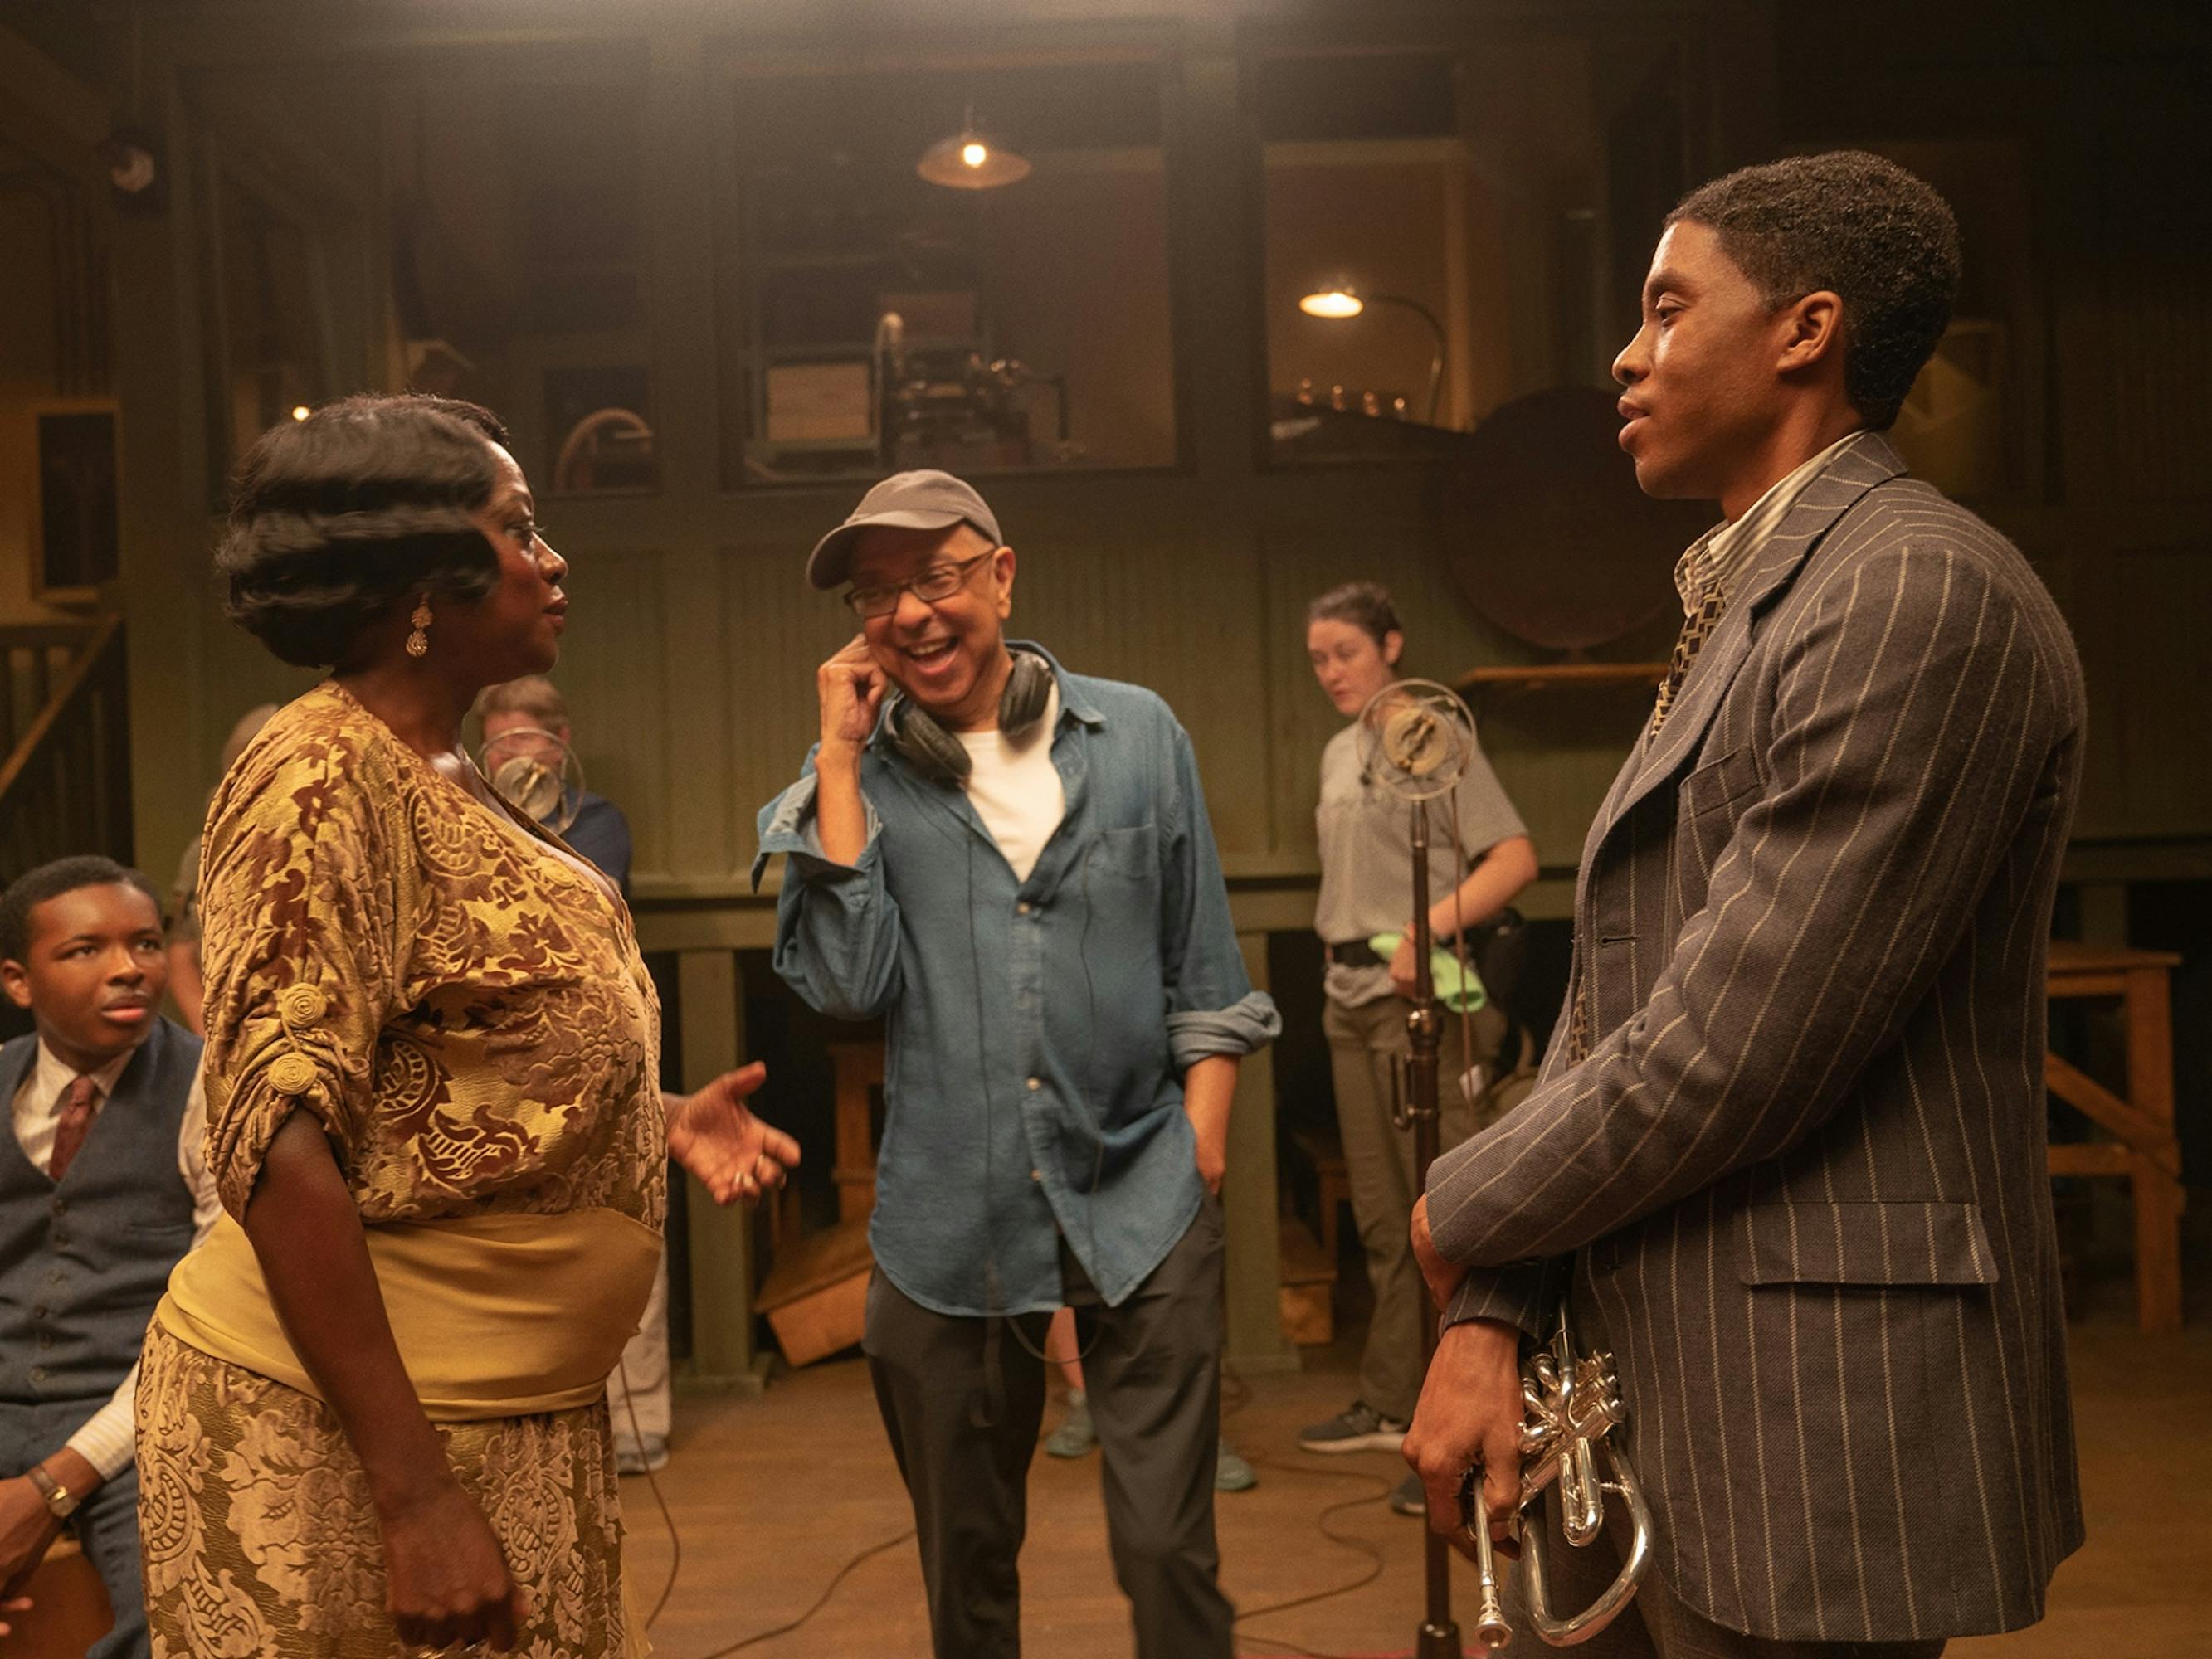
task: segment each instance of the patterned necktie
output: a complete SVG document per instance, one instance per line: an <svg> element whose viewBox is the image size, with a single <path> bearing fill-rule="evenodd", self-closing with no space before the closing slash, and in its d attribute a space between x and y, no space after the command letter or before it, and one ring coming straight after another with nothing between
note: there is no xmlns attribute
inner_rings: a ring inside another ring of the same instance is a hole
<svg viewBox="0 0 2212 1659"><path fill-rule="evenodd" d="M1650 736L1657 737L1693 662L1727 608L1726 592L1717 584L1709 585L1698 605L1687 617L1674 647L1666 676L1659 688L1650 724ZM1578 987L1573 1001L1565 1042L1567 1064L1575 1066L1589 1056L1595 1041L1587 988Z"/></svg>
<svg viewBox="0 0 2212 1659"><path fill-rule="evenodd" d="M99 1090L94 1077L81 1073L70 1084L59 1116L48 1173L51 1180L58 1184L64 1177L85 1142L95 1115Z"/></svg>
<svg viewBox="0 0 2212 1659"><path fill-rule="evenodd" d="M1650 735L1656 736L1662 726L1693 661L1727 608L1726 593L1717 584L1708 586L1698 607L1688 615L1673 651L1668 672L1660 686L1650 726Z"/></svg>

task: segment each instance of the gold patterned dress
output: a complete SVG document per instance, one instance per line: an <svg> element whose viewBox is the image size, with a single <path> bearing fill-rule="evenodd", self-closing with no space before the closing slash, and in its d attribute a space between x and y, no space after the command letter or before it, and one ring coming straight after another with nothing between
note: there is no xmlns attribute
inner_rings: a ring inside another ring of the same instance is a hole
<svg viewBox="0 0 2212 1659"><path fill-rule="evenodd" d="M279 713L231 773L210 811L203 895L210 1165L230 1215L240 1218L272 1136L294 1109L313 1110L328 1133L366 1224L607 1209L659 1231L664 1216L667 1140L657 1085L659 1008L623 906L585 869L431 767L340 686L326 683ZM154 1652L162 1659L380 1658L404 1652L386 1610L381 1540L362 1470L331 1409L316 1398L181 1342L158 1322L149 1333L137 1397L143 1553ZM437 1425L458 1479L487 1514L533 1614L515 1650L532 1659L643 1653L624 1608L611 1428L604 1405Z"/></svg>

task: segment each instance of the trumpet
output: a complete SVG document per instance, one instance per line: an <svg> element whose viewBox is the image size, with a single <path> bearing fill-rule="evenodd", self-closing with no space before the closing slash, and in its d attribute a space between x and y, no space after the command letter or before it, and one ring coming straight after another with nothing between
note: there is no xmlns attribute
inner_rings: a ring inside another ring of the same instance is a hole
<svg viewBox="0 0 2212 1659"><path fill-rule="evenodd" d="M1552 1646L1577 1645L1606 1628L1634 1596L1652 1557L1652 1517L1632 1466L1620 1447L1608 1437L1627 1418L1610 1354L1576 1355L1564 1311L1549 1349L1539 1350L1522 1382L1525 1417L1518 1437L1522 1457L1519 1496L1507 1529L1523 1551L1520 1584L1531 1623L1540 1638ZM1554 1617L1549 1601L1543 1516L1523 1513L1555 1481L1563 1509L1562 1529L1571 1546L1586 1548L1603 1528L1605 1496L1619 1496L1626 1507L1632 1534L1623 1565L1613 1584L1588 1607L1565 1619ZM1462 1523L1476 1547L1480 1607L1475 1635L1487 1650L1497 1651L1512 1639L1502 1605L1500 1577L1480 1493L1480 1466L1468 1470L1460 1494ZM1601 1477L1597 1458L1602 1451L1612 1478Z"/></svg>

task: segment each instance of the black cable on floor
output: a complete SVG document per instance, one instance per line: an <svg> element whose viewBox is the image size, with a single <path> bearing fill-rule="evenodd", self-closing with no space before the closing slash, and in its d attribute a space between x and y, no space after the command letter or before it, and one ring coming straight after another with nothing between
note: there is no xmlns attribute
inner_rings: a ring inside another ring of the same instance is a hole
<svg viewBox="0 0 2212 1659"><path fill-rule="evenodd" d="M1366 1558L1370 1565L1364 1573L1342 1584L1245 1609L1237 1614L1231 1627L1242 1627L1250 1620L1315 1604L1363 1589L1380 1577L1387 1565L1382 1550L1368 1540L1349 1536L1333 1529L1329 1522L1337 1514L1386 1498L1393 1486L1386 1477L1357 1471L1320 1468L1260 1458L1255 1466L1290 1475L1372 1483L1374 1490L1326 1506L1316 1517L1316 1527L1326 1540ZM1242 1632L1243 1639L1311 1659L1344 1659L1285 1639L1246 1631Z"/></svg>
<svg viewBox="0 0 2212 1659"><path fill-rule="evenodd" d="M618 1361L618 1370L623 1376L624 1401L633 1442L640 1454L643 1474L658 1508L671 1543L672 1557L665 1582L652 1610L643 1623L648 1634L672 1597L680 1571L683 1555L682 1540L668 1504L650 1466L635 1405L635 1398L624 1359Z"/></svg>
<svg viewBox="0 0 2212 1659"><path fill-rule="evenodd" d="M756 1633L703 1656L700 1659L726 1659L728 1656L796 1631L818 1613L827 1605L843 1580L866 1561L915 1538L915 1528L909 1528L897 1534L869 1547L848 1559L838 1570L812 1605L795 1618L785 1623Z"/></svg>

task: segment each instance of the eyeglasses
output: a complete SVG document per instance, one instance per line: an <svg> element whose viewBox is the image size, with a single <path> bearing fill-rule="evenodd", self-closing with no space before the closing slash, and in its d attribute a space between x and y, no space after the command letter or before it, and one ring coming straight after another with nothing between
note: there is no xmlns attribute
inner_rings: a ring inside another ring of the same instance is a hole
<svg viewBox="0 0 2212 1659"><path fill-rule="evenodd" d="M861 619L872 619L891 614L897 607L903 593L910 592L925 603L933 605L950 598L963 586L970 571L979 563L994 556L996 550L958 562L930 565L914 579L903 583L871 585L852 588L842 597Z"/></svg>

